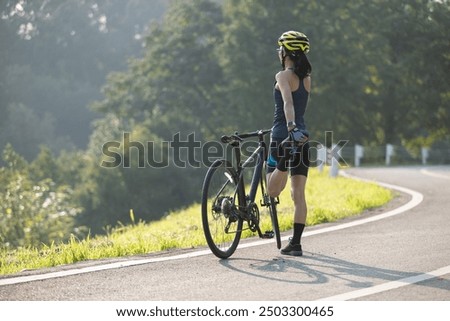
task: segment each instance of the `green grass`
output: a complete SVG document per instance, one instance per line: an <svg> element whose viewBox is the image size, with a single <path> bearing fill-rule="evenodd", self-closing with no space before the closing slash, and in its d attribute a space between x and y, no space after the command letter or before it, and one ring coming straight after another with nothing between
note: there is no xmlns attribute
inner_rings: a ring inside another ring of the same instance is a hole
<svg viewBox="0 0 450 321"><path fill-rule="evenodd" d="M0 274L10 274L29 269L35 269L73 263L81 261L149 253L178 248L195 248L206 244L203 233L201 222L200 204L194 204L185 209L173 212L158 221L147 223L142 222L128 226L121 226L114 229L106 236L78 240L73 237L68 243L45 246L38 248L25 248L13 251L0 250ZM321 223L334 221L341 218L356 215L367 209L381 206L393 198L392 192L377 185L342 177L330 178L327 172L320 173L314 169L309 174L306 193L308 208L308 214L307 225L315 225ZM292 209L293 204L290 198L290 189L288 185L280 197L280 202L278 206L280 230L285 231L292 227L293 220ZM270 229L270 220L267 213L261 212L262 222L262 230ZM251 232L247 231L242 237L255 236Z"/></svg>

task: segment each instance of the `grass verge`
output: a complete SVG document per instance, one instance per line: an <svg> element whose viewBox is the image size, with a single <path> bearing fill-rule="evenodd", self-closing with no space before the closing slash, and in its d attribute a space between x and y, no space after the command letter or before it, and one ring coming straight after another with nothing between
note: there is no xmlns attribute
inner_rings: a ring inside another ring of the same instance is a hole
<svg viewBox="0 0 450 321"><path fill-rule="evenodd" d="M45 245L40 248L24 248L12 251L0 250L0 274L10 274L30 269L35 269L73 263L80 261L140 254L155 252L176 248L193 248L206 245L203 233L201 221L200 204L194 204L187 208L171 213L158 221L147 223L142 222L127 226L121 226L112 230L108 235L80 240L72 238L69 243ZM327 172L320 173L315 169L311 169L309 175L306 192L308 207L308 214L307 225L312 226L321 223L334 221L344 217L356 215L367 209L378 207L390 201L393 197L392 192L375 184L364 182L342 177L330 178ZM280 197L280 202L278 206L279 224L282 232L292 228L292 218L293 204L290 198L290 191L287 187ZM262 230L271 229L270 219L267 213L261 212L262 224ZM254 236L250 231L243 233L243 237Z"/></svg>

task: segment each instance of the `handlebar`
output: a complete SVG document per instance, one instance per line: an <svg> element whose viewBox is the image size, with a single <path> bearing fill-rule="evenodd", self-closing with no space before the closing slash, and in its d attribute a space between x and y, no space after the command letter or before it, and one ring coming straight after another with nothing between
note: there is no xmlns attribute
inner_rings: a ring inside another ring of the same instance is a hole
<svg viewBox="0 0 450 321"><path fill-rule="evenodd" d="M237 132L234 134L229 136L225 135L221 137L221 141L224 143L231 143L242 142L244 139L254 137L260 137L261 141L263 136L271 132L271 129L266 129L262 130L259 130L252 132L240 134Z"/></svg>

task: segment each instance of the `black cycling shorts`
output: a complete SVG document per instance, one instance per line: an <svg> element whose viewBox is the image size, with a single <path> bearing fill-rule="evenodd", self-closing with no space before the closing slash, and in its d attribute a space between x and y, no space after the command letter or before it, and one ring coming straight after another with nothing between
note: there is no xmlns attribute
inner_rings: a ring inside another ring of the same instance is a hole
<svg viewBox="0 0 450 321"><path fill-rule="evenodd" d="M287 167L290 171L291 176L298 175L302 175L307 177L310 164L309 157L309 153L310 147L308 142L307 142L298 148L296 153L294 154L289 162ZM276 138L272 137L270 143L269 154L267 162L268 168L268 174L274 171L278 162L283 155L284 151L280 146L281 142L285 139Z"/></svg>

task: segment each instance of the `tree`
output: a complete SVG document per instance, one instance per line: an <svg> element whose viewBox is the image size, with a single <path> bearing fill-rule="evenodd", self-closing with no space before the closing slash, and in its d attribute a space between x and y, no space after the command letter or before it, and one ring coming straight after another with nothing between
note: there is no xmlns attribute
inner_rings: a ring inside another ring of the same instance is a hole
<svg viewBox="0 0 450 321"><path fill-rule="evenodd" d="M381 0L369 4L361 12L361 19L366 22L364 26L368 40L364 45L365 55L359 51L358 55L367 57L364 62L369 77L364 90L369 95L364 107L375 125L373 129L379 133L375 138L378 143L406 143L427 135L432 141L440 136L436 133L448 133L448 114L443 112L445 103L444 97L450 81L449 74L443 71L449 67L449 59L445 53L449 50L448 33L450 10L448 3L420 0L405 2L400 0L388 2ZM384 17L382 20L369 19L374 16ZM443 16L448 17L444 22Z"/></svg>
<svg viewBox="0 0 450 321"><path fill-rule="evenodd" d="M193 2L178 2L171 6L162 23L153 25L145 41L145 57L131 60L127 71L112 74L103 90L105 98L92 105L94 110L105 115L104 119L96 122L90 144L90 154L100 156L98 152L101 146L110 141L120 142L123 148L123 133L128 133L133 141L141 143L145 148L144 153L149 152L147 142L153 143L156 150L170 157L172 152L167 147L177 134L183 137L194 132L198 140L204 137L216 137L218 128L228 111L221 105L223 79L215 48L221 34L219 27L222 17L221 7L210 1L201 0ZM180 168L170 160L164 168L151 167L146 163L143 169L139 164L140 160L135 153L130 155L130 167L126 166L122 163L116 168L98 168L98 162L88 169L89 192L83 194L82 203L87 204L86 218L103 215L97 222L91 221L90 225L100 226L128 220L129 210L133 209L137 219L152 220L161 216L164 212L189 203L199 195L202 176L200 168ZM128 160L128 155L122 148L118 152L122 161Z"/></svg>
<svg viewBox="0 0 450 321"><path fill-rule="evenodd" d="M3 160L6 165L0 168L0 240L2 247L13 248L24 246L39 246L43 243L48 244L67 240L71 233L76 236L81 236L82 227L76 228L74 218L80 213L80 209L74 204L72 196L73 192L68 186L58 185L50 178L38 178L41 172L37 164L30 164L13 150L8 144L3 152ZM43 150L39 162L46 157L47 151ZM38 179L34 182L31 177Z"/></svg>
<svg viewBox="0 0 450 321"><path fill-rule="evenodd" d="M286 29L290 29L299 10L297 6L304 6L294 1L284 1L282 6L278 1L266 0L257 2L245 0L241 1L233 0L224 2L223 43L218 44L221 64L226 78L226 84L227 100L229 104L227 108L234 117L233 122L234 130L244 131L268 128L272 125L273 109L272 87L274 82L274 75L281 67L278 61L276 49L277 45L276 40Z"/></svg>
<svg viewBox="0 0 450 321"><path fill-rule="evenodd" d="M122 118L131 119L138 123L145 122L151 127L151 131L165 139L171 138L174 133L181 131L187 132L196 131L207 135L215 131L217 118L227 113L220 110L218 104L222 95L220 89L223 83L222 71L217 61L214 48L220 39L220 31L218 27L222 19L220 7L212 2L203 0L192 3L180 2L170 8L162 24L153 26L146 38L145 45L146 50L143 58L131 60L128 72L112 74L104 90L105 99L92 105L95 111L104 113L109 112Z"/></svg>
<svg viewBox="0 0 450 321"><path fill-rule="evenodd" d="M34 111L22 104L11 103L6 110L7 115L4 120L5 124L0 127L0 146L5 146L9 144L13 145L16 151L30 161L38 155L40 145L52 146L53 152L62 149L70 150L74 148L68 137L58 137L55 132L55 119L49 114L45 114L41 116L37 115Z"/></svg>
<svg viewBox="0 0 450 321"><path fill-rule="evenodd" d="M90 123L97 115L85 107L92 101L100 98L99 90L109 72L125 69L128 58L141 53L143 37L148 22L154 19L159 19L169 1L155 0L150 3L144 0L117 1L109 0L89 0L83 1L63 0L30 1L6 0L0 3L1 22L0 37L4 45L0 51L0 119L4 122L9 103L21 104L32 110L39 118L49 114L55 119L54 126L56 135L70 141L71 144L83 149L86 145L91 131ZM52 150L62 150L63 146L51 145Z"/></svg>
<svg viewBox="0 0 450 321"><path fill-rule="evenodd" d="M281 32L291 29L301 30L309 36L311 43L311 51L308 55L313 65L313 86L310 104L306 117L313 139L318 139L325 130L332 130L337 137L364 144L407 143L419 135L444 136L448 131L448 114L443 106L448 105L448 66L448 44L449 5L447 1L442 2L425 0L405 1L400 0L392 1L378 0L370 3L360 0L341 2L322 1L316 2L285 1L281 3L267 0L255 2L243 0L231 0L224 3L225 24L223 28L224 38L221 60L227 79L227 89L233 110L241 115L244 122L240 126L258 127L271 121L271 108L266 107L272 100L270 93L274 74L277 70L275 54L271 55L277 38Z"/></svg>

